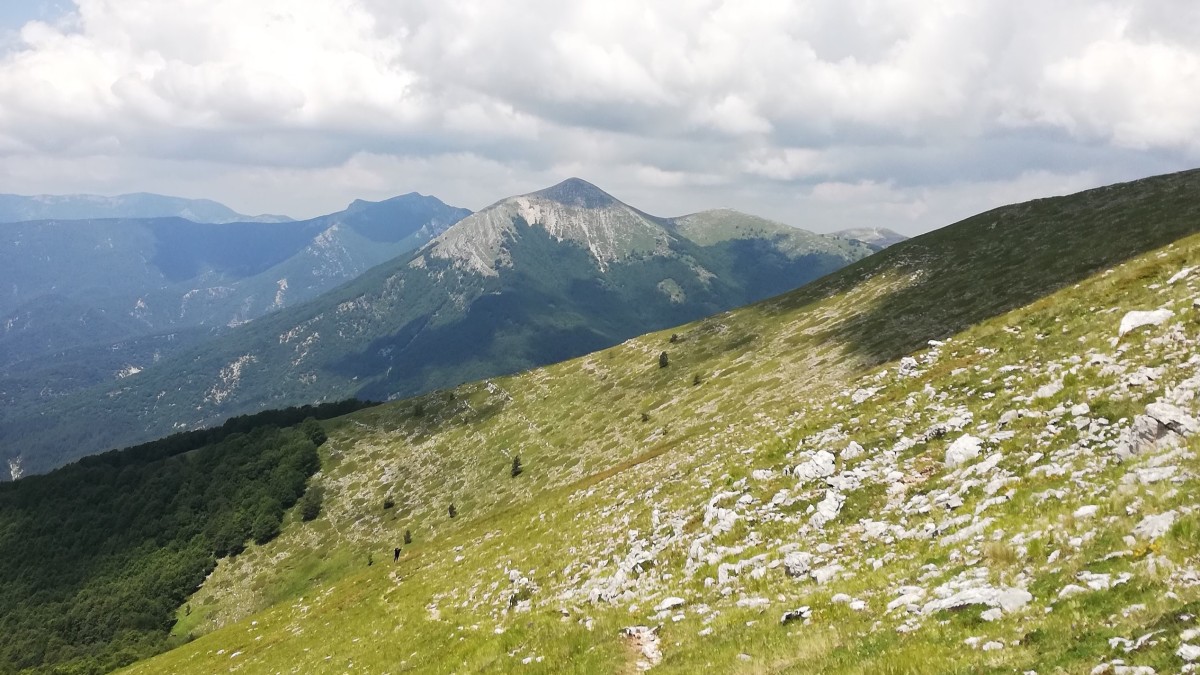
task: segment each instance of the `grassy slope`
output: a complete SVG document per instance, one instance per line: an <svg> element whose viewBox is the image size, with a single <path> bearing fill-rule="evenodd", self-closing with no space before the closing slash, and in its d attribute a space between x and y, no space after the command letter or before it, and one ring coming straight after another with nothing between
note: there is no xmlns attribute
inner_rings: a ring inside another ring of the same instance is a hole
<svg viewBox="0 0 1200 675"><path fill-rule="evenodd" d="M1119 489L1127 468L1107 460L1116 429L1181 375L1188 343L1158 337L1176 332L1193 340L1197 327L1187 309L1196 282L1161 285L1173 272L1200 259L1198 237L1134 259L1110 274L1089 275L1197 230L1197 175L1191 172L992 212L884 252L814 287L677 330L683 341L670 345L666 333L652 334L575 361L356 414L333 432L323 475L328 512L311 525L291 524L280 539L221 565L184 612L181 633L225 627L137 668L134 672L343 671L351 665L377 671L503 670L531 656L533 670L618 671L633 658L617 631L625 625L664 621L662 671L728 670L971 671L1055 665L1081 673L1114 655L1105 639L1164 629L1161 639L1125 658L1161 667L1176 665L1177 616L1200 600L1194 590L1168 581L1167 564L1187 570L1196 563L1195 516L1187 513L1165 538L1128 547L1121 540L1143 515L1185 506L1196 486L1194 455L1177 456L1182 482ZM861 519L890 520L911 528L973 515L985 498L978 487L964 491L959 510L899 517L880 463L891 462L910 487L900 498L959 484L939 463L949 437L903 448L896 438L919 438L933 423L968 411L985 436L1003 411L1017 406L1046 410L1086 400L1115 426L1083 440L1063 412L1014 424L1015 436L991 443L1004 455L997 469L1016 479L1012 501L986 507L986 542L864 539ZM744 547L724 560L781 559L776 547L790 541L848 569L825 586L787 579L778 567L720 586L703 584L717 569L704 563L688 572L688 545L706 529L704 504L723 490L752 495L742 520L707 546ZM979 568L993 583L1027 586L1036 598L1030 609L986 624L975 610L924 617L913 632L899 632L913 617L883 608L904 584L933 587ZM868 476L824 532L808 526L807 507L821 500L825 490L778 475L820 433L831 451L853 439L869 449L865 458L838 464ZM588 602L585 595L638 546L656 551L656 563L613 605ZM1119 352L1110 342L1123 309L1147 309L1174 302L1180 328L1134 335ZM1057 591L1082 570L1135 574L1129 584L1055 604ZM935 338L954 340L930 354L916 379L872 369ZM529 613L511 610L509 567L537 583ZM1026 461L1039 451L1068 466L1064 476L1031 478ZM1116 356L1126 369L1112 374L1071 359L1091 352ZM668 594L688 599L677 623L648 609ZM1138 366L1167 366L1158 380L1131 389L1122 378ZM800 604L813 606L811 625L778 626L779 614ZM383 559L406 527L417 537L397 567ZM962 645L968 635L1005 641L1007 649L983 653ZM862 598L872 611L859 613L829 601L836 591ZM1046 401L1020 398L1055 378L1065 387ZM507 476L508 452L519 452L528 470L515 481ZM1084 523L1070 514L1089 500L1102 506L1098 518ZM798 501L772 510L759 508L785 487ZM844 391L878 387L875 397L855 407ZM769 610L737 607L742 597L763 597ZM662 348L671 352L671 367L659 370L655 359ZM773 477L748 481L751 469L773 469ZM1063 489L1062 500L1037 501L1049 489ZM451 499L462 515L452 522L443 515ZM390 494L397 508L381 509Z"/></svg>

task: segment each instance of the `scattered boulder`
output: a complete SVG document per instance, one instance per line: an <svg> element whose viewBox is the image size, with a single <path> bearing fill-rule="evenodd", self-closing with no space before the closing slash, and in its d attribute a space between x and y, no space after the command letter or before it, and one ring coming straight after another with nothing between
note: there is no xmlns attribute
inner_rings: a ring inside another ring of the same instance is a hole
<svg viewBox="0 0 1200 675"><path fill-rule="evenodd" d="M817 504L816 509L810 519L810 524L819 529L823 528L827 524L835 518L840 511L845 501L845 496L836 490L830 489L825 491L825 497L821 502Z"/></svg>
<svg viewBox="0 0 1200 675"><path fill-rule="evenodd" d="M862 445L855 441L852 441L842 450L841 455L842 459L847 461L857 458L865 453L865 450Z"/></svg>
<svg viewBox="0 0 1200 675"><path fill-rule="evenodd" d="M655 612L659 612L668 611L683 606L686 601L682 598L674 596L666 598L653 608Z"/></svg>
<svg viewBox="0 0 1200 675"><path fill-rule="evenodd" d="M982 440L974 436L967 434L954 441L946 451L944 463L949 468L954 468L962 465L976 458L980 455L982 444Z"/></svg>
<svg viewBox="0 0 1200 675"><path fill-rule="evenodd" d="M1170 277L1166 282L1168 285L1172 285L1190 276L1196 268L1194 267L1185 267Z"/></svg>
<svg viewBox="0 0 1200 675"><path fill-rule="evenodd" d="M926 603L922 609L922 614L930 614L945 610L954 609L970 605L980 604L998 608L1008 614L1019 610L1032 601L1033 597L1029 592L1019 588L1007 587L1003 588L983 587L966 589L944 598L937 599Z"/></svg>
<svg viewBox="0 0 1200 675"><path fill-rule="evenodd" d="M799 578L807 575L811 568L811 564L813 557L810 553L804 552L793 552L786 555L783 561L783 566L788 577Z"/></svg>
<svg viewBox="0 0 1200 675"><path fill-rule="evenodd" d="M1145 516L1134 529L1133 534L1138 537L1146 539L1155 539L1162 536L1169 530L1176 520L1178 514L1174 509L1161 514Z"/></svg>
<svg viewBox="0 0 1200 675"><path fill-rule="evenodd" d="M796 609L784 613L781 618L780 625L786 625L794 621L801 620L806 620L810 618L811 614L811 608L808 606L803 606Z"/></svg>
<svg viewBox="0 0 1200 675"><path fill-rule="evenodd" d="M1036 400L1050 398L1055 396L1063 390L1063 385L1061 381L1056 381L1044 385L1038 388L1033 394L1032 398Z"/></svg>
<svg viewBox="0 0 1200 675"><path fill-rule="evenodd" d="M1200 430L1200 422L1178 407L1167 403L1160 402L1148 405L1143 415L1136 416L1131 427L1126 432L1114 449L1114 453L1121 459L1127 459L1152 449L1177 444L1183 436L1193 434Z"/></svg>
<svg viewBox="0 0 1200 675"><path fill-rule="evenodd" d="M1174 312L1166 309L1161 309L1150 311L1130 311L1121 320L1118 332L1118 337L1123 337L1130 332L1138 328L1146 326L1157 326L1162 324L1174 316Z"/></svg>
<svg viewBox="0 0 1200 675"><path fill-rule="evenodd" d="M836 461L834 455L823 449L814 453L809 460L797 466L792 473L802 482L830 476L836 472Z"/></svg>

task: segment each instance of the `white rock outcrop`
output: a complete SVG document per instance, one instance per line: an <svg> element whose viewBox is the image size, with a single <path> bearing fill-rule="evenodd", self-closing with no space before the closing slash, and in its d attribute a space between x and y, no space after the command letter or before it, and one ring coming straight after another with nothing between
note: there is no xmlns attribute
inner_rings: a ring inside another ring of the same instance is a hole
<svg viewBox="0 0 1200 675"><path fill-rule="evenodd" d="M1146 326L1157 326L1164 323L1174 316L1174 312L1167 309L1160 309L1149 311L1130 311L1123 317L1120 323L1118 333L1118 337L1122 337L1135 329Z"/></svg>

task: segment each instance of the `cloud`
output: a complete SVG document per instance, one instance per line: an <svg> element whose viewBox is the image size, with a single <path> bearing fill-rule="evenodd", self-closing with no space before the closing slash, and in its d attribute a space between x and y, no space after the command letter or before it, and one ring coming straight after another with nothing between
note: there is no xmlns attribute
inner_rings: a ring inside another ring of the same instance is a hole
<svg viewBox="0 0 1200 675"><path fill-rule="evenodd" d="M1200 156L1200 12L1185 0L954 1L950 0L678 0L672 3L448 0L255 0L76 0L74 10L56 20L28 22L0 56L0 176L9 190L49 192L160 189L222 199L241 209L312 215L352 200L420 189L474 208L578 173L654 212L674 213L724 204L804 226L884 225L912 232L943 224L950 213L993 206L996 198L1093 184L1186 167Z"/></svg>

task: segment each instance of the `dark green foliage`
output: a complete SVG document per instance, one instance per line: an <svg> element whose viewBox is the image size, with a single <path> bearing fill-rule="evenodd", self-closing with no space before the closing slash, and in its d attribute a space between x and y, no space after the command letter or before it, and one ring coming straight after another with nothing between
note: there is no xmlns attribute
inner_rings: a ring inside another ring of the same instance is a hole
<svg viewBox="0 0 1200 675"><path fill-rule="evenodd" d="M410 545L412 542L411 530L405 529L403 541L405 545Z"/></svg>
<svg viewBox="0 0 1200 675"><path fill-rule="evenodd" d="M199 586L221 556L238 554L251 539L262 544L278 534L284 511L301 499L308 477L320 468L317 449L305 432L265 424L254 426L244 419L217 430L180 435L160 442L97 456L47 474L0 485L0 636L0 674L21 671L89 673L107 672L164 649L176 610ZM197 447L195 440L220 436L216 444Z"/></svg>
<svg viewBox="0 0 1200 675"><path fill-rule="evenodd" d="M323 502L323 489L318 486L314 486L308 488L298 503L299 514L303 521L307 522L316 519L320 514Z"/></svg>
<svg viewBox="0 0 1200 675"><path fill-rule="evenodd" d="M314 417L309 417L304 420L300 426L301 431L305 434L316 447L319 447L327 441L327 436L321 424Z"/></svg>
<svg viewBox="0 0 1200 675"><path fill-rule="evenodd" d="M669 358L668 353L664 351L659 355L658 363L660 368L666 368L669 364Z"/></svg>
<svg viewBox="0 0 1200 675"><path fill-rule="evenodd" d="M278 516L268 511L261 511L256 518L251 529L251 536L256 544L265 544L279 534L280 530L280 521Z"/></svg>
<svg viewBox="0 0 1200 675"><path fill-rule="evenodd" d="M383 505L384 510L389 510L395 507L395 502L393 498L389 496L385 498Z"/></svg>
<svg viewBox="0 0 1200 675"><path fill-rule="evenodd" d="M219 442L230 436L264 426L288 427L298 424L309 417L319 420L341 416L362 409L374 406L379 403L351 398L335 402L262 411L258 413L229 418L218 426L173 434L160 439L120 450L112 450L77 460L79 465L91 467L103 465L118 467L131 463L142 463L177 455ZM55 429L63 434L59 442L67 444L87 431L83 426L66 424ZM99 426L101 421L93 421ZM37 470L35 465L29 469Z"/></svg>
<svg viewBox="0 0 1200 675"><path fill-rule="evenodd" d="M669 342L672 343L677 343L680 339L678 334L674 333L670 336Z"/></svg>
<svg viewBox="0 0 1200 675"><path fill-rule="evenodd" d="M457 514L457 510L454 504L450 503L448 510L449 518L456 518Z"/></svg>
<svg viewBox="0 0 1200 675"><path fill-rule="evenodd" d="M701 375L697 373L698 374L694 374L693 381L693 386L697 386L701 384L703 380Z"/></svg>
<svg viewBox="0 0 1200 675"><path fill-rule="evenodd" d="M519 456L514 456L512 461L511 470L510 472L512 477L515 478L520 475L523 471L523 469L520 458Z"/></svg>
<svg viewBox="0 0 1200 675"><path fill-rule="evenodd" d="M642 413L641 414L641 421L644 422L649 422L651 418L648 412L644 412Z"/></svg>

